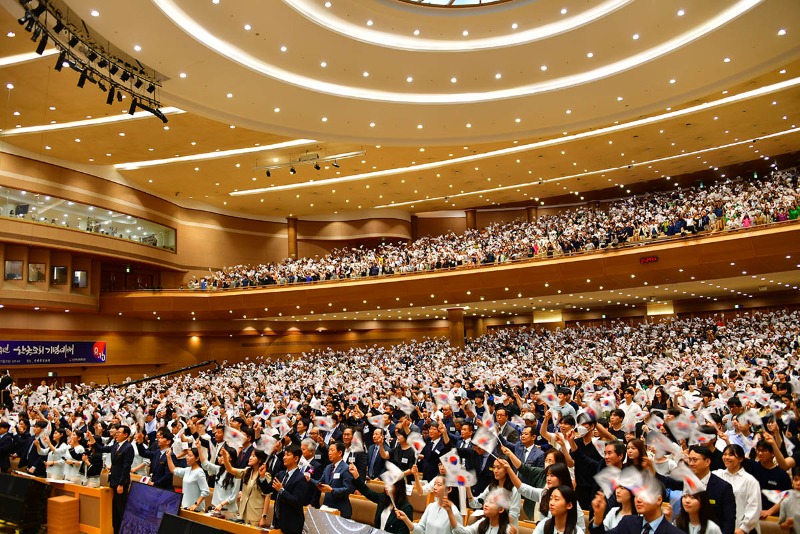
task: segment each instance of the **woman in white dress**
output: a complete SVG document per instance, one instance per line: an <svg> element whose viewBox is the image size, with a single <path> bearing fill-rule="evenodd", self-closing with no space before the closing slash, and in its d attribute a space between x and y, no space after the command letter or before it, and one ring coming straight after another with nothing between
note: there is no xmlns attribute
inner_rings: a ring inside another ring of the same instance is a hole
<svg viewBox="0 0 800 534"><path fill-rule="evenodd" d="M419 522L415 524L401 509L395 511L398 518L405 523L409 530L415 534L450 534L455 526L463 523L460 513L455 504L451 502L447 496L448 490L443 476L437 476L434 480L433 489L434 501L427 506ZM451 525L451 516L456 523Z"/></svg>
<svg viewBox="0 0 800 534"><path fill-rule="evenodd" d="M62 480L66 477L64 476L65 456L68 454L69 448L67 441L67 436L66 429L60 428L54 430L51 437L45 435L43 439L44 443L50 450L45 463L47 474L47 478L57 480Z"/></svg>
<svg viewBox="0 0 800 534"><path fill-rule="evenodd" d="M206 478L206 474L201 467L198 450L195 448L191 448L186 455L186 459L187 467L181 468L176 468L172 460L172 454L166 454L168 467L171 473L183 479L182 486L183 497L182 498L181 507L190 511L194 511L201 512L205 510L205 499L210 493Z"/></svg>
<svg viewBox="0 0 800 534"><path fill-rule="evenodd" d="M499 488L508 492L507 501L505 509L508 514L513 525L519 524L519 517L521 509L521 497L519 492L507 474L507 470L511 470L507 461L503 459L497 459L493 467L494 479L479 496L474 497L469 486L467 488L468 503L470 508L479 509L484 506L491 492Z"/></svg>
<svg viewBox="0 0 800 534"><path fill-rule="evenodd" d="M81 432L77 431L73 431L69 436L67 441L68 445L67 453L64 456L65 465L64 466L64 478L69 482L77 484L81 484L82 480L82 475L80 471L82 463L81 459L85 451L85 441Z"/></svg>
<svg viewBox="0 0 800 534"><path fill-rule="evenodd" d="M578 506L576 494L572 486L562 485L552 489L549 496L548 512L548 518L539 522L536 527L533 534L583 534L582 521L579 522Z"/></svg>
<svg viewBox="0 0 800 534"><path fill-rule="evenodd" d="M710 519L712 512L711 506L707 492L703 491L692 494L688 493L684 493L681 502L682 507L680 512L674 522L675 526L688 534L721 534L721 530L719 526Z"/></svg>

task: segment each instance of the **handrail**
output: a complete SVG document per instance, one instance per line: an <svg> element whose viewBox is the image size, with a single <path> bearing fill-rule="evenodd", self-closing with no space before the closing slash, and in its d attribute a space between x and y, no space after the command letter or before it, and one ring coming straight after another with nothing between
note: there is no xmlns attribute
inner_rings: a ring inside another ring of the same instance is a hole
<svg viewBox="0 0 800 534"><path fill-rule="evenodd" d="M532 263L559 258L588 256L637 247L646 247L653 244L661 244L690 239L703 240L709 237L790 225L800 223L800 219L796 220L776 221L744 228L726 228L721 230L709 231L692 235L660 236L654 239L650 238L645 238L635 241L627 241L616 246L608 246L604 249L584 250L573 252L566 254L560 252L549 256L540 252L537 256L518 259L508 259L503 262L464 265L452 267L385 274L326 280L292 282L231 288L216 288L210 287L204 290L200 289L175 288L109 291L104 294L117 293L157 293L161 291L182 291L201 294L218 293L243 292L254 289L275 289L292 287L315 286L368 280L387 279L411 275L427 275L438 273L505 265L516 265L526 263Z"/></svg>
<svg viewBox="0 0 800 534"><path fill-rule="evenodd" d="M155 375L140 379L124 382L120 384L114 384L113 387L120 387L133 385L157 379L168 376L185 372L194 369L207 366L213 364L219 369L220 365L216 360L208 360L203 362L171 371Z"/></svg>

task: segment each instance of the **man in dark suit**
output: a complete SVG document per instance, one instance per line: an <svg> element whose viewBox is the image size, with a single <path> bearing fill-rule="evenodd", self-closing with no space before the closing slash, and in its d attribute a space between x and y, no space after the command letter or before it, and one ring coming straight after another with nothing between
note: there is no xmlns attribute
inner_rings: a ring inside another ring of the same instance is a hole
<svg viewBox="0 0 800 534"><path fill-rule="evenodd" d="M520 440L513 446L514 455L524 464L537 467L544 467L544 453L539 447L535 445L535 438L532 427L526 426L520 434Z"/></svg>
<svg viewBox="0 0 800 534"><path fill-rule="evenodd" d="M37 477L46 478L46 467L45 465L46 457L50 450L45 444L41 441L48 423L42 420L37 420L32 427L33 433L33 437L27 450L25 456L25 465L28 473Z"/></svg>
<svg viewBox="0 0 800 534"><path fill-rule="evenodd" d="M7 370L0 379L0 404L10 410L13 408L13 403L11 387L15 381Z"/></svg>
<svg viewBox="0 0 800 534"><path fill-rule="evenodd" d="M334 442L329 445L329 457L330 463L324 470L320 478L311 478L307 475L309 481L316 486L324 496L323 505L339 510L342 517L351 518L352 510L348 496L354 492L353 478L348 469L348 464L342 460L345 447L343 442Z"/></svg>
<svg viewBox="0 0 800 534"><path fill-rule="evenodd" d="M158 449L154 451L143 446L144 435L140 433L136 435L136 446L141 457L146 458L150 460L150 485L160 488L170 490L174 490L173 481L173 476L168 467L166 454L172 454L173 464L178 460L171 450L174 438L172 434L165 426L156 431L155 439L158 445Z"/></svg>
<svg viewBox="0 0 800 534"><path fill-rule="evenodd" d="M498 436L499 436L505 445L510 446L517 443L519 439L519 434L514 424L509 421L507 409L503 407L498 407L495 411L495 418L497 425Z"/></svg>
<svg viewBox="0 0 800 534"><path fill-rule="evenodd" d="M115 534L119 534L123 514L126 506L130 481L130 472L134 457L133 445L127 441L131 431L128 426L120 426L116 431L114 444L109 446L96 446L95 450L100 453L111 453L111 466L108 479L109 487L113 490L112 513L112 522ZM89 434L89 445L95 445L93 436Z"/></svg>
<svg viewBox="0 0 800 534"><path fill-rule="evenodd" d="M284 452L283 457L283 463L284 469L273 479L272 488L275 495L273 522L273 528L279 529L285 534L299 534L303 531L304 521L303 507L308 485L301 471L298 467L302 454L300 446L290 444ZM261 518L266 520L266 514Z"/></svg>
<svg viewBox="0 0 800 534"><path fill-rule="evenodd" d="M474 467L477 479L476 484L472 486L471 491L476 496L481 494L495 478L494 476L495 456L477 445L473 444L474 451L471 463Z"/></svg>
<svg viewBox="0 0 800 534"><path fill-rule="evenodd" d="M376 428L373 432L373 444L368 449L366 456L366 477L370 480L379 478L381 474L385 471L385 460L380 453L382 449L388 456L388 451L385 446L384 434L384 430L380 428Z"/></svg>
<svg viewBox="0 0 800 534"><path fill-rule="evenodd" d="M14 451L15 445L13 437L9 432L10 428L10 424L5 421L0 421L0 472L7 473L10 471L10 456Z"/></svg>
<svg viewBox="0 0 800 534"><path fill-rule="evenodd" d="M441 456L452 448L452 443L449 439L449 435L446 431L444 424L440 421L431 423L429 429L429 439L426 443L418 458L418 462L422 472L422 478L427 481L431 481L439 475L439 465Z"/></svg>
<svg viewBox="0 0 800 534"><path fill-rule="evenodd" d="M692 471L706 486L706 491L720 527L722 534L734 534L736 517L736 504L732 486L725 480L710 472L712 453L707 447L700 445L694 445L690 447L688 458L688 466ZM660 476L658 478L670 489L682 491L684 486L684 481Z"/></svg>
<svg viewBox="0 0 800 534"><path fill-rule="evenodd" d="M255 431L251 428L245 428L240 431L246 436L246 440L238 454L235 467L242 469L247 468L249 459L253 449L253 443L255 440Z"/></svg>
<svg viewBox="0 0 800 534"><path fill-rule="evenodd" d="M363 451L352 451L352 442L355 429L352 427L346 427L342 434L342 441L346 447L343 456L343 461L346 463L354 463L359 472L360 476L366 476L367 464L367 454Z"/></svg>
<svg viewBox="0 0 800 534"><path fill-rule="evenodd" d="M637 494L635 501L635 508L638 515L625 515L615 528L606 530L602 522L606 509L607 504L603 494L599 492L592 501L593 514L593 520L589 528L590 534L684 534L681 530L673 525L663 516L662 507L665 490L663 485L660 481L653 479L648 482L651 488ZM656 495L642 495L649 492L656 493Z"/></svg>
<svg viewBox="0 0 800 534"><path fill-rule="evenodd" d="M319 451L318 443L313 438L306 438L301 444L302 458L300 468L304 476L307 472L311 477L318 476L323 472L324 466L316 457ZM312 506L318 508L320 504L320 493L316 486L309 484L307 488L306 495L303 504Z"/></svg>

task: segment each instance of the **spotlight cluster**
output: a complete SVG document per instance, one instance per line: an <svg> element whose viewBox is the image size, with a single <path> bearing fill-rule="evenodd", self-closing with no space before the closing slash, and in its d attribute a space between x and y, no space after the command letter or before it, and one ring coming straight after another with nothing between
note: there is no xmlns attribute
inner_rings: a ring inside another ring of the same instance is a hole
<svg viewBox="0 0 800 534"><path fill-rule="evenodd" d="M79 73L78 87L83 88L87 82L97 85L103 92L107 93L106 104L113 105L115 98L119 103L127 93L131 99L129 114L134 114L137 108L151 113L165 123L169 120L160 110L161 106L154 93L160 85L153 71L149 71L140 63L137 67L109 53L80 32L48 0L19 0L20 5L25 9L24 15L17 21L31 34L31 41L38 42L36 52L42 55L50 42L60 51L54 70L61 71L65 66ZM86 25L81 22L87 33Z"/></svg>

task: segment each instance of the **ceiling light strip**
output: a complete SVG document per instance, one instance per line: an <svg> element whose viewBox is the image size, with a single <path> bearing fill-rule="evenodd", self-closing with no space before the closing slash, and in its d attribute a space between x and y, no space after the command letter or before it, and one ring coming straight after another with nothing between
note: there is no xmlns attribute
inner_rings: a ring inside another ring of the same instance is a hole
<svg viewBox="0 0 800 534"><path fill-rule="evenodd" d="M250 195L278 191L330 185L364 180L372 178L428 170L466 163L558 145L578 140L587 139L655 123L758 97L790 88L800 84L800 77L723 98L716 101L703 103L680 110L676 110L659 115L566 136L562 136L524 145L520 145L492 151L412 166L334 178L233 192L228 194L232 196Z"/></svg>
<svg viewBox="0 0 800 534"><path fill-rule="evenodd" d="M227 150L223 151L217 151L177 157L121 163L114 165L117 170L134 170L142 168L183 162L209 160L239 155L294 147L317 143L318 141L306 139L298 139L269 145Z"/></svg>
<svg viewBox="0 0 800 534"><path fill-rule="evenodd" d="M125 112L118 115L60 123L17 128L4 131L0 131L0 137L7 137L26 134L60 130L100 125L153 117L150 112L140 111L131 115ZM159 110L165 115L186 113L185 111L174 107L167 107Z"/></svg>
<svg viewBox="0 0 800 534"><path fill-rule="evenodd" d="M671 40L620 61L586 72L542 82L492 91L479 92L431 94L382 91L327 82L285 70L258 58L238 47L214 35L177 6L175 0L153 0L156 5L174 23L190 36L211 50L248 69L273 78L314 92L355 99L382 102L450 105L513 98L560 90L611 76L654 60L675 50L715 30L733 20L762 2L764 0L740 0L733 6L702 24Z"/></svg>
<svg viewBox="0 0 800 534"><path fill-rule="evenodd" d="M406 36L357 25L344 18L340 17L317 1L311 0L283 0L285 4L326 31L333 31L345 36L373 45L402 50L430 52L457 52L500 48L525 44L545 39L574 30L597 20L632 3L632 0L611 0L590 8L572 17L529 29L504 35L468 40L461 39L457 40L433 39Z"/></svg>
<svg viewBox="0 0 800 534"><path fill-rule="evenodd" d="M636 163L628 164L592 171L516 184L512 185L479 190L463 193L450 194L438 197L434 197L377 206L374 208L395 208L399 206L418 204L424 202L436 201L450 198L465 197L477 194L490 194L508 190L534 186L543 183L547 183L608 173L631 168L656 164L689 156L695 156L754 142L752 137L744 140L727 144L674 155ZM800 127L758 136L758 141L800 132Z"/></svg>
<svg viewBox="0 0 800 534"><path fill-rule="evenodd" d="M47 48L41 55L35 52L24 53L11 56L7 56L0 58L0 67L5 67L25 63L60 53L59 50L55 48Z"/></svg>

